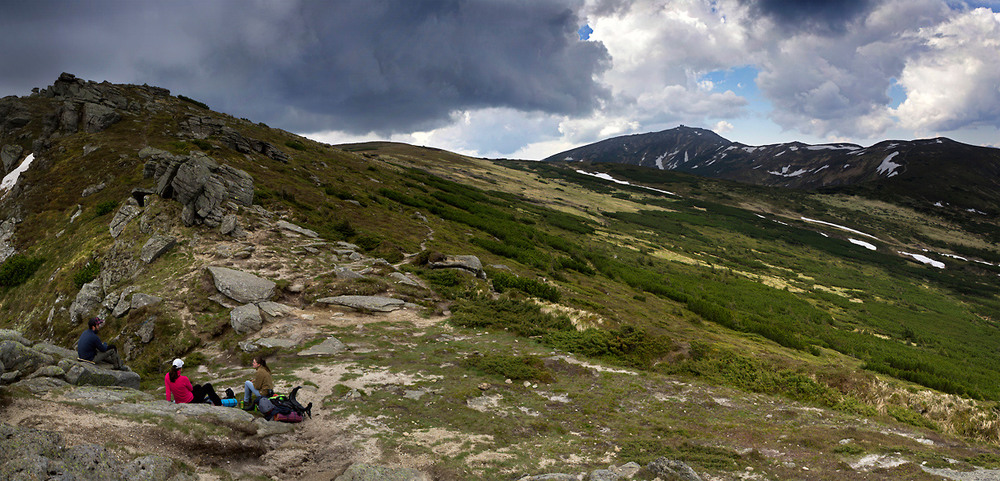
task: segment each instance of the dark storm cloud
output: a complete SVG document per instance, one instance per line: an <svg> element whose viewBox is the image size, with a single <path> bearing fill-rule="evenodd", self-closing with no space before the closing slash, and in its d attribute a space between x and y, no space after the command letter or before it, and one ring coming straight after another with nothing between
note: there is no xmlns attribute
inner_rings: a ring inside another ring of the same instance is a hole
<svg viewBox="0 0 1000 481"><path fill-rule="evenodd" d="M850 23L867 13L876 6L878 0L741 0L746 4L757 14L769 17L782 27L794 31L811 31L822 34L843 32Z"/></svg>
<svg viewBox="0 0 1000 481"><path fill-rule="evenodd" d="M519 1L372 1L358 0L331 2L54 2L7 2L0 9L0 31L17 39L0 54L6 73L0 81L0 94L23 94L32 87L49 85L62 70L90 79L158 85L209 103L213 108L298 132L334 129L352 132L397 132L434 127L448 121L450 113L464 108L499 107L573 115L587 113L610 93L594 79L610 66L610 58L601 43L579 41L580 22L569 0Z"/></svg>

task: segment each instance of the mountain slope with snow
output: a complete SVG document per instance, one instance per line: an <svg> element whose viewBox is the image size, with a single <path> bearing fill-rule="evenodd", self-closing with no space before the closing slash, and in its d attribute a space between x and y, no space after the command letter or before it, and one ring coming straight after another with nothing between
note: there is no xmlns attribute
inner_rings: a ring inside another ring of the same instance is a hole
<svg viewBox="0 0 1000 481"><path fill-rule="evenodd" d="M709 130L681 126L664 131L611 138L554 155L544 160L565 162L622 163L664 170L671 170L765 186L813 190L822 189L842 189L909 198L926 207L936 204L987 213L1000 212L1000 149L973 146L942 138L907 141L884 141L868 147L845 143L810 145L797 142L757 146L750 146L728 140Z"/></svg>

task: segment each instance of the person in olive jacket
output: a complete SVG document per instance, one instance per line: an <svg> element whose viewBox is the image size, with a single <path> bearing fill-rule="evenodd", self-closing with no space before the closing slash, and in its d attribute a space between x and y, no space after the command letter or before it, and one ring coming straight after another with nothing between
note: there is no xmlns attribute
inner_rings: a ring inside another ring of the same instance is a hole
<svg viewBox="0 0 1000 481"><path fill-rule="evenodd" d="M262 356L257 356L253 358L252 364L256 371L253 379L245 381L244 401L243 405L245 409L252 410L255 404L251 404L251 395L258 397L270 397L273 393L274 386L272 378L271 371L267 365L265 358Z"/></svg>
<svg viewBox="0 0 1000 481"><path fill-rule="evenodd" d="M78 355L79 359L95 363L106 362L110 364L117 370L124 370L125 367L117 352L115 346L103 343L99 337L98 332L103 325L104 321L99 318L93 318L88 321L88 329L82 332L77 344Z"/></svg>

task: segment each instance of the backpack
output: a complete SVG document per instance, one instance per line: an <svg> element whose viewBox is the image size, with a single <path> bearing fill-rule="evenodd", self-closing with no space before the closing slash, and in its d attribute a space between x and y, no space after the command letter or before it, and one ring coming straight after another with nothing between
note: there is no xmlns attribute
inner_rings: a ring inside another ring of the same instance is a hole
<svg viewBox="0 0 1000 481"><path fill-rule="evenodd" d="M292 411L286 414L282 413L275 414L273 420L276 421L290 423L298 423L303 421L302 415L294 411Z"/></svg>
<svg viewBox="0 0 1000 481"><path fill-rule="evenodd" d="M277 420L284 422L301 422L304 415L308 415L311 419L311 414L312 402L304 407L295 399L296 393L302 386L297 386L287 395L277 395L261 399L268 399L270 405L273 406L273 411L265 413L265 419L269 420L273 417ZM264 413L263 408L260 412Z"/></svg>

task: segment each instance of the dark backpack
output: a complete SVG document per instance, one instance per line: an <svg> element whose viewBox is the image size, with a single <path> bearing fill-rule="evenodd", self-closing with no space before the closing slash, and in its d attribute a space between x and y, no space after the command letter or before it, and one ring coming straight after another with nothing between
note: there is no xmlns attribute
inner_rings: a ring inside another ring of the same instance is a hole
<svg viewBox="0 0 1000 481"><path fill-rule="evenodd" d="M269 420L273 419L286 422L300 422L305 414L311 419L311 414L312 402L303 407L295 398L296 395L301 386L297 386L287 395L276 395L266 398L269 402L273 407L271 411L265 414L265 419ZM295 416L288 416L294 412Z"/></svg>

